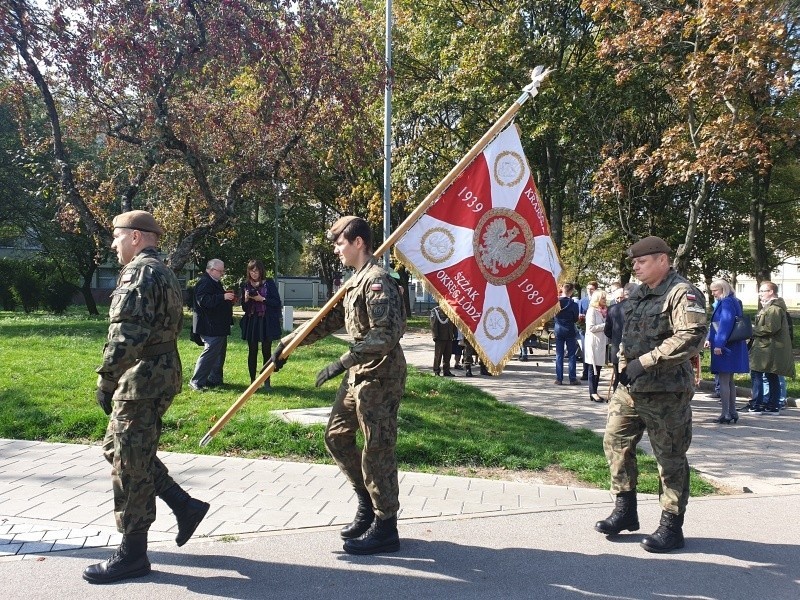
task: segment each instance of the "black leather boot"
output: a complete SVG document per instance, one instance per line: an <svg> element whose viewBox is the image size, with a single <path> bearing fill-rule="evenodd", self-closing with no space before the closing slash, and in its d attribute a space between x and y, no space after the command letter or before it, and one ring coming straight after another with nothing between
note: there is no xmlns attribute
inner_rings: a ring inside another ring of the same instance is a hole
<svg viewBox="0 0 800 600"><path fill-rule="evenodd" d="M365 490L356 490L358 501L358 508L354 520L340 530L340 535L342 539L352 539L357 538L364 534L370 527L375 519L375 515L369 493Z"/></svg>
<svg viewBox="0 0 800 600"><path fill-rule="evenodd" d="M618 494L615 503L615 507L611 514L607 519L599 521L595 524L595 530L606 535L618 535L622 530L637 531L640 527L638 518L636 490Z"/></svg>
<svg viewBox="0 0 800 600"><path fill-rule="evenodd" d="M400 543L397 528L397 518L394 516L387 519L383 519L376 518L368 531L360 538L346 540L343 547L345 551L350 554L361 555L369 555L379 553L395 552L399 550Z"/></svg>
<svg viewBox="0 0 800 600"><path fill-rule="evenodd" d="M102 562L87 567L83 572L83 579L91 583L100 584L109 583L131 578L141 577L151 572L151 566L147 554L147 533L124 534L121 544L110 558Z"/></svg>
<svg viewBox="0 0 800 600"><path fill-rule="evenodd" d="M468 377L473 377L473 375L471 365L467 365L465 368L465 376Z"/></svg>
<svg viewBox="0 0 800 600"><path fill-rule="evenodd" d="M193 498L176 483L158 496L172 509L176 517L178 526L178 533L175 539L176 543L179 547L185 544L191 537L207 513L210 507L208 503Z"/></svg>
<svg viewBox="0 0 800 600"><path fill-rule="evenodd" d="M682 528L684 520L684 514L678 515L664 511L662 511L659 527L653 534L646 536L640 544L647 552L664 553L677 549L683 548L685 544Z"/></svg>

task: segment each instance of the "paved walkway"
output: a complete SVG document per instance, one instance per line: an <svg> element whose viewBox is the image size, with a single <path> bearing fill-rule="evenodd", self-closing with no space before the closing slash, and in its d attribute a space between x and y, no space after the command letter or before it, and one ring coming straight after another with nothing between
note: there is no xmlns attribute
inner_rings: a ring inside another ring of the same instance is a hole
<svg viewBox="0 0 800 600"><path fill-rule="evenodd" d="M0 563L66 550L74 551L118 544L119 536L114 528L108 467L95 446L0 440ZM335 466L277 461L165 453L161 455L177 481L193 494L212 503L212 510L199 528L194 541L240 539L244 536L296 532L330 532L353 518L353 493ZM701 391L694 400L694 437L690 453L691 466L745 498L783 498L793 507L800 496L800 409L790 408L775 416L743 414L738 424L723 426L711 422L718 412L718 402ZM606 513L612 500L607 490L411 473L401 473L401 516L404 526L431 521L521 515L595 509L591 515ZM553 357L540 350L526 362L513 360L501 376L464 378L463 382L480 388L528 412L601 433L604 425L606 405L589 402L586 387L553 386ZM433 346L426 334L408 333L403 342L409 363L429 372ZM159 515L150 535L151 543L169 542L175 535L174 519L164 504L158 503ZM644 498L644 504L657 512L657 502Z"/></svg>

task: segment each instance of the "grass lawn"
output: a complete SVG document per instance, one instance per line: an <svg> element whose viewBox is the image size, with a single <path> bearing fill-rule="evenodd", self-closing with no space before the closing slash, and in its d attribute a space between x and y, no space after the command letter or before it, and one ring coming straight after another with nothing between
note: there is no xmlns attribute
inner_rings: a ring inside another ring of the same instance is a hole
<svg viewBox="0 0 800 600"><path fill-rule="evenodd" d="M406 392L399 415L398 461L404 470L446 473L473 469L538 470L554 467L568 470L583 482L603 488L608 486L608 472L600 437L588 430L572 430L557 422L527 414L473 387L445 378L437 378L410 367ZM178 395L165 417L161 448L167 451L250 457L268 457L317 462L331 462L323 445L323 425L309 426L284 423L270 414L271 410L328 406L332 401L339 377L318 389L313 386L317 371L341 354L345 343L333 337L296 350L282 371L272 377L272 392L255 394L206 447L198 447L199 440L247 387L246 347L236 327L229 343L225 372L226 386L199 394L191 391L186 384L201 348L188 340L188 318L179 347L184 367L184 391ZM93 318L74 312L63 317L0 312L0 437L58 442L95 443L102 439L108 419L94 401L95 373L102 351L107 327L106 318ZM655 460L645 455L640 455L640 492L655 493L658 485ZM714 493L714 487L692 473L692 496ZM428 324L425 316L418 325Z"/></svg>

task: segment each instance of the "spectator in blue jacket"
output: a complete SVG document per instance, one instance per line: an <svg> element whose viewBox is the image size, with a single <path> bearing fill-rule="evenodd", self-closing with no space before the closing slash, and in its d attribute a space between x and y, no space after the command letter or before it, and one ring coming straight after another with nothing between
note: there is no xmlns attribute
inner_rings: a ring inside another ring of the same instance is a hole
<svg viewBox="0 0 800 600"><path fill-rule="evenodd" d="M747 345L746 340L732 342L727 341L734 327L736 318L744 316L741 304L734 295L731 285L721 278L712 282L710 289L715 301L715 306L711 319L708 336L708 344L711 351L711 372L718 375L720 384L721 415L716 419L717 423L736 423L739 417L735 406L736 390L733 374L750 372Z"/></svg>
<svg viewBox="0 0 800 600"><path fill-rule="evenodd" d="M565 282L561 287L561 294L559 298L560 311L554 317L555 346L556 360L556 375L555 384L562 385L563 381L563 371L564 351L566 346L568 364L568 375L570 385L578 385L576 363L577 341L577 334L576 323L578 319L579 311L577 303L571 298L574 291L574 285Z"/></svg>

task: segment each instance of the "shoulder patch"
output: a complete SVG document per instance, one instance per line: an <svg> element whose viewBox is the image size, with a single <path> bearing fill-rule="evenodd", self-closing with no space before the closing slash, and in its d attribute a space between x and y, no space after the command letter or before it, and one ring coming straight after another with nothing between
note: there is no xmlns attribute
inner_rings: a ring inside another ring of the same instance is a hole
<svg viewBox="0 0 800 600"><path fill-rule="evenodd" d="M703 308L696 306L688 306L684 309L688 312L695 312L705 314L705 310Z"/></svg>
<svg viewBox="0 0 800 600"><path fill-rule="evenodd" d="M126 272L122 275L121 282L121 283L125 284L130 283L133 279L133 273L129 271L130 272Z"/></svg>
<svg viewBox="0 0 800 600"><path fill-rule="evenodd" d="M696 295L693 293L690 292L686 294L686 298L690 301L695 301L696 299Z"/></svg>
<svg viewBox="0 0 800 600"><path fill-rule="evenodd" d="M383 284L379 281L375 281L377 282L373 282L370 286L370 290L374 292L379 292L383 290Z"/></svg>

